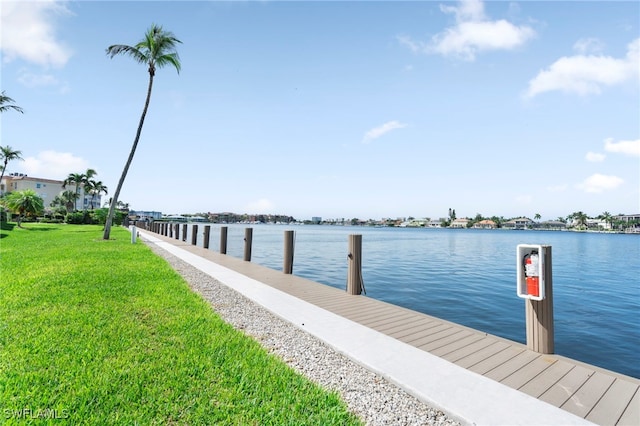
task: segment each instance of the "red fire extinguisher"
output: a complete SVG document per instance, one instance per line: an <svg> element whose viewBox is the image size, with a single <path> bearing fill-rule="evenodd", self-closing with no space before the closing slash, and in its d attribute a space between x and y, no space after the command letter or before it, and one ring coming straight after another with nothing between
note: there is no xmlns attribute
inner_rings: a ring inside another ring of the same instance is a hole
<svg viewBox="0 0 640 426"><path fill-rule="evenodd" d="M523 262L527 288L527 294L537 297L539 297L540 293L539 282L539 254L537 250L533 250L532 252L524 256Z"/></svg>

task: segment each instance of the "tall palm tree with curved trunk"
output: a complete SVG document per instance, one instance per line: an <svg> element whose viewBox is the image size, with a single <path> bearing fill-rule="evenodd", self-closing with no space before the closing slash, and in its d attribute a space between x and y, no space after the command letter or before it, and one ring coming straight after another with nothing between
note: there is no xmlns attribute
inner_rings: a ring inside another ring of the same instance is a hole
<svg viewBox="0 0 640 426"><path fill-rule="evenodd" d="M22 160L22 154L20 150L15 150L8 145L4 147L0 147L0 159L3 163L1 167L0 176L0 182L1 182L6 170L9 161L18 160Z"/></svg>
<svg viewBox="0 0 640 426"><path fill-rule="evenodd" d="M113 45L106 48L106 53L112 58L117 55L126 55L132 57L136 62L148 65L149 80L146 99L132 147L115 191L106 220L103 239L109 239L110 235L111 225L120 193L129 168L131 164L138 144L150 101L156 68L161 68L167 65L173 65L179 74L181 68L181 64L176 50L177 44L182 43L172 33L153 23L146 33L144 39L133 46L123 45Z"/></svg>
<svg viewBox="0 0 640 426"><path fill-rule="evenodd" d="M16 102L11 98L12 97L6 96L5 91L1 91L3 92L0 92L0 113L3 112L10 110L13 110L18 112L23 113L23 109L15 104L11 104L12 102Z"/></svg>

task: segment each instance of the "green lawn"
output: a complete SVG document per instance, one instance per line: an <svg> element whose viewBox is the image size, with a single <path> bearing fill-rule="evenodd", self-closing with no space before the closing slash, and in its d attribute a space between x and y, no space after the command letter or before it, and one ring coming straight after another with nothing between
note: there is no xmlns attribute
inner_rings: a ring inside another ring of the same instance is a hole
<svg viewBox="0 0 640 426"><path fill-rule="evenodd" d="M295 372L252 340L222 321L206 302L190 290L182 278L140 241L133 245L127 230L115 227L109 241L102 240L101 226L25 224L25 230L4 223L0 235L0 424L58 422L61 417L72 424L82 424L297 425L360 424L336 394L325 391Z"/></svg>

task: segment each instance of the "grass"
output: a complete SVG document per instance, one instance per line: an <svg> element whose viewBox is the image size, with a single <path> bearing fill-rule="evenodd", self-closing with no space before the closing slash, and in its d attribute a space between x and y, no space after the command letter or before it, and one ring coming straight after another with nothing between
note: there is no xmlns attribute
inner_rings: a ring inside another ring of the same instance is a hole
<svg viewBox="0 0 640 426"><path fill-rule="evenodd" d="M182 278L162 259L140 242L132 245L127 229L112 229L112 241L101 240L101 227L26 223L23 229L4 224L0 233L0 424L31 423L64 419L74 424L304 425L361 424L349 411L337 394L326 391L295 372L275 356L268 354L258 343L224 323L205 301L190 290Z"/></svg>

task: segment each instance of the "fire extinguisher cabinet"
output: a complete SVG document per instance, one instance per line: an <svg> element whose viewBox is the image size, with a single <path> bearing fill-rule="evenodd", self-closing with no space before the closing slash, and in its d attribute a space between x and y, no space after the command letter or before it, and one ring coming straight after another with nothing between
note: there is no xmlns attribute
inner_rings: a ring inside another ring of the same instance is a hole
<svg viewBox="0 0 640 426"><path fill-rule="evenodd" d="M517 246L517 295L522 298L539 301L545 299L545 267L544 262L546 251L546 246L525 244L521 244Z"/></svg>

